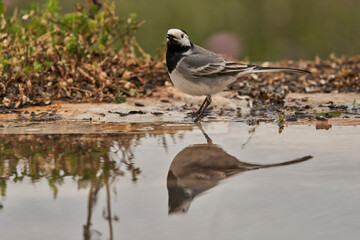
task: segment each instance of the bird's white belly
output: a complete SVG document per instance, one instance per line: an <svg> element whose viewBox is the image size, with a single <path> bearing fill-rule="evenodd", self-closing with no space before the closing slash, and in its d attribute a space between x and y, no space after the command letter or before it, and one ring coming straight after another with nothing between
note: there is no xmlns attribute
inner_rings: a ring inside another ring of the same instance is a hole
<svg viewBox="0 0 360 240"><path fill-rule="evenodd" d="M192 81L188 80L181 75L176 69L169 74L172 81L175 86L183 92L188 94L197 96L210 95L217 93L223 90L226 86L217 86L210 83L206 84L204 82L198 81Z"/></svg>

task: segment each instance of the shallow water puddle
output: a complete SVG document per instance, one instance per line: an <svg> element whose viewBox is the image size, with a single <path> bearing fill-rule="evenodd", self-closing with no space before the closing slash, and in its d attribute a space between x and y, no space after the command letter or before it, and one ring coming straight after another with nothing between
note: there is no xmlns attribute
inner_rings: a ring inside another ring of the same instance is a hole
<svg viewBox="0 0 360 240"><path fill-rule="evenodd" d="M256 127L240 122L211 122L198 127L192 124L161 124L155 125L123 124L67 125L59 130L54 123L24 126L19 134L0 134L0 191L0 225L1 239L206 239L357 239L360 233L360 126L333 126L327 130L305 125L289 125L280 131L275 123L262 123ZM13 133L10 124L3 133ZM68 129L76 129L75 134L69 134ZM42 129L30 131L25 129Z"/></svg>

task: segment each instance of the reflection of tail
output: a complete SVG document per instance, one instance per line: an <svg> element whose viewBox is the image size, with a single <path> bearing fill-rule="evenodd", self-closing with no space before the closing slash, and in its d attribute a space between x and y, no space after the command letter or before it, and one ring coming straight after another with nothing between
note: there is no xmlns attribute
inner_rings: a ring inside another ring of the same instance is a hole
<svg viewBox="0 0 360 240"><path fill-rule="evenodd" d="M293 164L303 162L312 158L314 157L310 155L307 156L304 156L304 157L293 160L280 163L270 164L263 164L265 165L257 164L250 164L254 167L253 169L267 168L271 167L284 166Z"/></svg>

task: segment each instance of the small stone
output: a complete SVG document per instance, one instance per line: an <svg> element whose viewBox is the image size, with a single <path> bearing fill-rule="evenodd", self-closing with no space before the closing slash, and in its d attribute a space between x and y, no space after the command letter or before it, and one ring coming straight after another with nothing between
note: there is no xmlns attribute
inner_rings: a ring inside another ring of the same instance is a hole
<svg viewBox="0 0 360 240"><path fill-rule="evenodd" d="M303 102L307 102L309 99L309 97L304 97L300 100Z"/></svg>
<svg viewBox="0 0 360 240"><path fill-rule="evenodd" d="M138 111L131 111L127 114L146 114L146 113L140 110Z"/></svg>
<svg viewBox="0 0 360 240"><path fill-rule="evenodd" d="M327 119L321 116L318 116L317 115L316 120L321 121L327 121Z"/></svg>
<svg viewBox="0 0 360 240"><path fill-rule="evenodd" d="M295 117L290 117L285 120L288 122L296 122L297 120L297 118Z"/></svg>
<svg viewBox="0 0 360 240"><path fill-rule="evenodd" d="M325 115L325 118L332 118L332 115L328 114L330 113L325 113L324 117Z"/></svg>
<svg viewBox="0 0 360 240"><path fill-rule="evenodd" d="M146 106L144 104L139 102L135 102L135 106L142 107Z"/></svg>
<svg viewBox="0 0 360 240"><path fill-rule="evenodd" d="M295 115L297 115L301 116L305 115L305 113L297 111L296 110Z"/></svg>
<svg viewBox="0 0 360 240"><path fill-rule="evenodd" d="M156 116L164 114L163 112L152 112L150 113Z"/></svg>

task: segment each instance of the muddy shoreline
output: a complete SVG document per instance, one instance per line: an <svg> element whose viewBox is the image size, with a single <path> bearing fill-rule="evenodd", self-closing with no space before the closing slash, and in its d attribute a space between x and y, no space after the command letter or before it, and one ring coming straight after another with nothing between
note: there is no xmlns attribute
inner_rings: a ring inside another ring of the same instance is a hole
<svg viewBox="0 0 360 240"><path fill-rule="evenodd" d="M79 103L55 102L46 106L36 106L12 110L0 114L0 133L4 134L25 133L91 133L105 131L120 131L132 129L140 129L146 125L162 125L172 123L183 125L194 124L188 114L197 109L202 101L202 97L194 97L184 94L170 85L160 95L153 97L131 98L126 102L121 104L107 103ZM291 93L286 97L284 106L274 105L254 106L252 98L246 97L238 97L236 91L226 91L215 96L211 109L204 118L202 122L217 121L236 121L245 122L250 125L256 125L262 122L272 122L282 127L294 125L313 125L318 129L329 129L333 126L355 126L360 125L360 107L357 103L360 99L360 94L352 93L323 93L311 94ZM131 124L131 129L126 125Z"/></svg>

